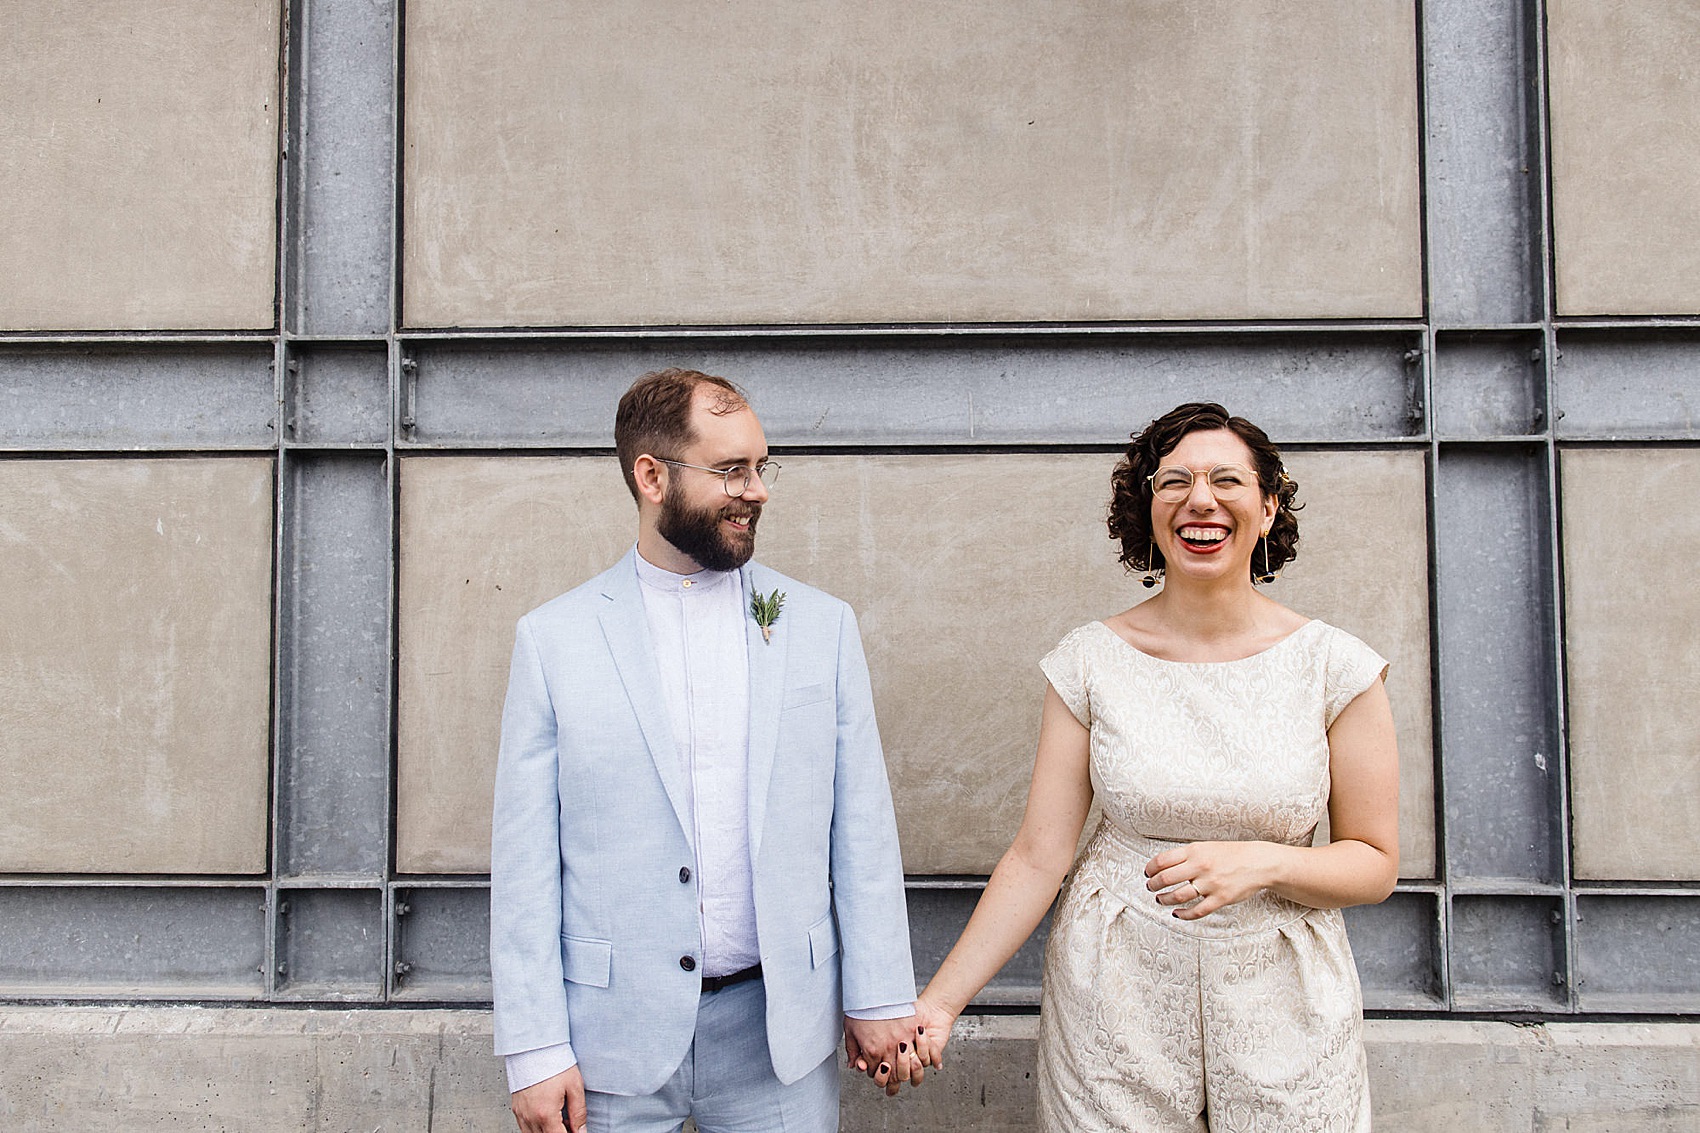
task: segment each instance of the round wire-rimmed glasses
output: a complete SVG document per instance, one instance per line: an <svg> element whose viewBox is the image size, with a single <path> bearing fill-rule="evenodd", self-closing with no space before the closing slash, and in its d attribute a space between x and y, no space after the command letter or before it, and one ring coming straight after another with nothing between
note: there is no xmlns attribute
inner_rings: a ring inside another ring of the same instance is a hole
<svg viewBox="0 0 1700 1133"><path fill-rule="evenodd" d="M747 492L753 479L758 479L770 489L778 477L782 465L773 461L764 461L753 468L745 465L735 465L728 468L718 468L696 465L660 457L654 457L659 463L706 472L722 477L724 490L729 497L740 498Z"/></svg>
<svg viewBox="0 0 1700 1133"><path fill-rule="evenodd" d="M1181 502L1190 496L1199 474L1205 476L1208 488L1218 501L1232 501L1240 498L1257 487L1258 479L1255 472L1241 464L1223 463L1206 470L1197 471L1179 466L1162 466L1148 478L1154 497L1166 503Z"/></svg>

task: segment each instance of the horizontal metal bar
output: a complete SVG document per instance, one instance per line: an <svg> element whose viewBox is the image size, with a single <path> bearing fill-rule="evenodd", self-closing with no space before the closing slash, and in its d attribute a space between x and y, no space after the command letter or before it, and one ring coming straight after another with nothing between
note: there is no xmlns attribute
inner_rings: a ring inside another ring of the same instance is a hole
<svg viewBox="0 0 1700 1133"><path fill-rule="evenodd" d="M726 375L747 388L775 445L1114 443L1181 401L1215 399L1257 421L1281 442L1391 441L1422 432L1414 411L1413 338L1393 333L1359 336L1291 333L1246 339L1220 336L1004 339L983 343L863 338L850 349L822 338L729 341L715 348L687 340L563 344L556 348L486 341L413 347L408 443L471 447L610 446L615 405L635 376L674 364Z"/></svg>
<svg viewBox="0 0 1700 1133"><path fill-rule="evenodd" d="M489 889L442 887L397 888L395 892L395 940L389 992L391 1000L445 1002L488 1002L492 996L489 963Z"/></svg>
<svg viewBox="0 0 1700 1133"><path fill-rule="evenodd" d="M1557 436L1562 440L1583 439L1623 440L1700 438L1700 332L1690 329L1657 331L1645 330L1585 333L1560 329L1558 336L1559 353L1553 376Z"/></svg>
<svg viewBox="0 0 1700 1133"><path fill-rule="evenodd" d="M938 324L786 324L527 328L410 328L397 331L397 339L407 345L430 342L478 341L539 342L590 340L721 339L732 341L767 338L989 337L994 338L1046 336L1253 335L1311 334L1376 335L1394 332L1421 334L1427 325L1419 321L1308 320L1243 323L1214 321L1186 322L1037 322Z"/></svg>
<svg viewBox="0 0 1700 1133"><path fill-rule="evenodd" d="M0 886L0 995L15 997L260 998L264 992L266 893L260 887Z"/></svg>
<svg viewBox="0 0 1700 1133"><path fill-rule="evenodd" d="M1365 1007L1386 1010L1439 1010L1445 1007L1438 898L1430 892L1397 892L1378 905L1358 906L1345 910L1346 924L1363 991Z"/></svg>
<svg viewBox="0 0 1700 1133"><path fill-rule="evenodd" d="M216 345L130 344L130 348L0 345L0 449L83 451L126 451L152 449L268 448L276 445L277 399L272 371L273 351L269 341Z"/></svg>
<svg viewBox="0 0 1700 1133"><path fill-rule="evenodd" d="M1577 991L1579 1004L1588 1011L1679 1013L1700 1011L1700 902L1691 893L1680 896L1583 895L1576 898Z"/></svg>

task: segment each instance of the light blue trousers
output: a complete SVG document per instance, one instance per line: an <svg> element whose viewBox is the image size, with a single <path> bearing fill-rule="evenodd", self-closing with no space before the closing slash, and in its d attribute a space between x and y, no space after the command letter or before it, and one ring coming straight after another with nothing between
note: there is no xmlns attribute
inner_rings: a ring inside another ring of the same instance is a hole
<svg viewBox="0 0 1700 1133"><path fill-rule="evenodd" d="M694 1039L678 1070L657 1092L637 1098L587 1091L589 1133L678 1133L687 1117L694 1117L699 1133L830 1133L838 1129L840 1081L836 1054L792 1085L782 1085L774 1075L766 1034L764 984L758 979L701 995Z"/></svg>

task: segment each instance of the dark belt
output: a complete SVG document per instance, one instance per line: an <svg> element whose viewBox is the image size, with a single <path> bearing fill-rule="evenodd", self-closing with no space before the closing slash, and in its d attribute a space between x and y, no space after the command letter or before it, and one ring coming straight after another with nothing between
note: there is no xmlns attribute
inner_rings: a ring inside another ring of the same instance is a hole
<svg viewBox="0 0 1700 1133"><path fill-rule="evenodd" d="M701 988L704 993L715 992L742 983L761 978L762 970L760 963L727 975L712 977L702 977Z"/></svg>

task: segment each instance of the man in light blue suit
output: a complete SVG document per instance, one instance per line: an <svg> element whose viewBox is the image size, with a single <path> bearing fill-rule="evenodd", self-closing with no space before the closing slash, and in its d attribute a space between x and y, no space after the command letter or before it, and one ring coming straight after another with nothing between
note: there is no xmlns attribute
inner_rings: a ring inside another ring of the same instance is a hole
<svg viewBox="0 0 1700 1133"><path fill-rule="evenodd" d="M837 1129L838 1041L884 1085L920 1078L911 1049L914 985L896 828L856 620L845 603L750 561L761 511L777 471L754 411L728 381L674 368L642 376L619 402L616 449L639 514L636 548L602 575L524 616L517 627L497 776L492 853L491 946L497 1053L506 1057L514 1114L525 1133L588 1129L672 1133L691 1115L702 1132Z"/></svg>

